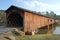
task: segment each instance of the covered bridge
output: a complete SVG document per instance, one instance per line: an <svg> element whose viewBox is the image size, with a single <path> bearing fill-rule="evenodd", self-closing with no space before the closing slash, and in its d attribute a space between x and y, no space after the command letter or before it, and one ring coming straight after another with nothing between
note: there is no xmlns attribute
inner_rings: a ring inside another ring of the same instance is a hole
<svg viewBox="0 0 60 40"><path fill-rule="evenodd" d="M40 14L29 10L18 7L11 5L13 6L11 6L5 11L6 13L6 21L7 19L6 23L7 21L7 26L12 27L21 27L26 34L27 32L33 34L34 33L36 29L47 26L51 24L54 24L54 18L51 18Z"/></svg>

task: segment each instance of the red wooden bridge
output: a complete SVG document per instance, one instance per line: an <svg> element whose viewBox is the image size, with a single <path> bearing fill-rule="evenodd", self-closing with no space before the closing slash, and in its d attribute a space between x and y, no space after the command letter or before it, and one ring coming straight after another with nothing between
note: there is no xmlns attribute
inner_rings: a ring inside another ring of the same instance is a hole
<svg viewBox="0 0 60 40"><path fill-rule="evenodd" d="M53 22L55 21L54 18L48 17L35 12L25 9L18 7L12 5L12 6L8 8L5 12L6 12L7 25L7 26L14 27L22 27L24 32L27 33L27 32L33 34L34 34L35 30L42 27L48 26L55 23Z"/></svg>

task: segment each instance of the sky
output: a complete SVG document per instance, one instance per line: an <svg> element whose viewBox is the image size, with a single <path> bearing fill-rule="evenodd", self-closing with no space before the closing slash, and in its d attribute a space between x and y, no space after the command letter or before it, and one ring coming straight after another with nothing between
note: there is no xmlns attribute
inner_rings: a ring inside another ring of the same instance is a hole
<svg viewBox="0 0 60 40"><path fill-rule="evenodd" d="M48 12L52 11L58 15L60 15L60 0L0 0L0 10L3 9L4 10L8 9L11 5L13 5L27 9L34 11L41 12L50 11Z"/></svg>

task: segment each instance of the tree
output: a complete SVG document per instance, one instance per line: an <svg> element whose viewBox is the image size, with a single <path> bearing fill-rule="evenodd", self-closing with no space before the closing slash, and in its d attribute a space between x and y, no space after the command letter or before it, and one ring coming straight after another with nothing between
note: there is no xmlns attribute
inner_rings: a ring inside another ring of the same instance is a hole
<svg viewBox="0 0 60 40"><path fill-rule="evenodd" d="M5 14L4 10L0 10L0 26L4 26L5 25L6 13Z"/></svg>
<svg viewBox="0 0 60 40"><path fill-rule="evenodd" d="M56 15L52 10L50 13L50 17L51 17L55 18L56 16Z"/></svg>
<svg viewBox="0 0 60 40"><path fill-rule="evenodd" d="M46 11L46 16L50 16L48 11Z"/></svg>

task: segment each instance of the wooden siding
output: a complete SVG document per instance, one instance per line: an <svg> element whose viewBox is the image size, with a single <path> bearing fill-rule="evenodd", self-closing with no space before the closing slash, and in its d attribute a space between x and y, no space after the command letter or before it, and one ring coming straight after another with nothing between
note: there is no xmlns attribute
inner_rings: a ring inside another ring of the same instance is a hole
<svg viewBox="0 0 60 40"><path fill-rule="evenodd" d="M54 19L42 16L37 15L29 12L25 12L24 15L24 31L27 32L31 32L38 28L40 28L54 23ZM51 22L51 20L52 20L52 21Z"/></svg>

